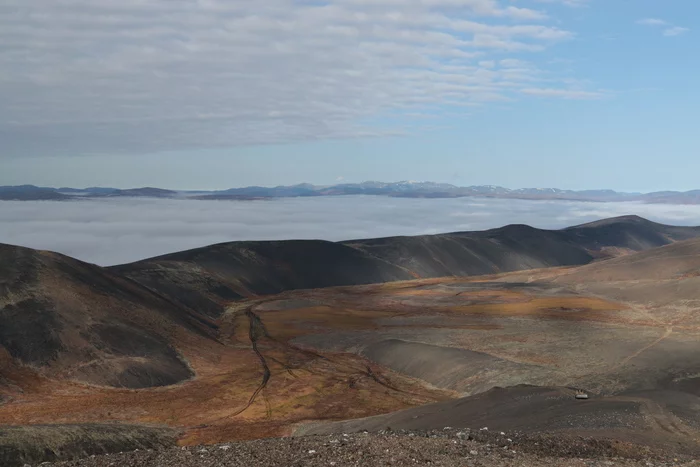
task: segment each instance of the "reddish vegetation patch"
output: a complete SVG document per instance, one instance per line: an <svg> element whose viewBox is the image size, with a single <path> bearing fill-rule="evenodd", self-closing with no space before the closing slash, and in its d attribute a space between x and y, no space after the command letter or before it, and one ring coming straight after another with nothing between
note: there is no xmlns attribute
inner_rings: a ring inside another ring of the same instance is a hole
<svg viewBox="0 0 700 467"><path fill-rule="evenodd" d="M196 378L174 386L139 390L111 389L39 378L31 370L13 367L6 355L0 355L0 371L24 392L12 391L12 400L0 406L0 424L75 423L114 421L133 423L156 423L185 429L183 444L207 443L285 435L295 423L311 420L340 420L384 413L455 396L450 392L428 389L421 383L370 363L357 355L310 351L290 344L291 339L305 335L341 331L363 331L396 328L396 324L382 325L388 318L409 317L473 317L475 322L427 325L436 328L493 331L501 329L501 324L487 321L494 317L527 317L570 320L611 320L623 306L600 299L576 296L554 297L535 297L518 290L496 289L460 290L457 279L432 280L294 292L233 304L233 311L220 320L219 343L192 333L175 334L173 341L196 373ZM516 357L524 361L545 364L553 363L548 357L523 353ZM256 303L284 300L285 306L267 306L267 311L257 310ZM497 336L493 338L525 342L528 336ZM427 327L409 322L408 327ZM476 301L480 304L459 305Z"/></svg>
<svg viewBox="0 0 700 467"><path fill-rule="evenodd" d="M276 336L283 339L290 339L298 336L321 331L340 330L359 330L374 329L378 328L376 321L380 319L395 316L396 313L389 311L369 311L330 306L313 307L271 312L261 312L260 316L264 319L267 329Z"/></svg>
<svg viewBox="0 0 700 467"><path fill-rule="evenodd" d="M540 297L532 298L526 302L497 304L471 305L450 308L452 312L461 314L493 316L515 316L564 320L583 321L596 321L607 322L615 320L615 312L626 309L625 305L608 301L602 299L576 296Z"/></svg>
<svg viewBox="0 0 700 467"><path fill-rule="evenodd" d="M494 324L452 325L424 324L387 324L382 326L385 328L409 328L432 329L453 329L476 330L482 330L486 331L493 330L498 330L503 328L503 326Z"/></svg>
<svg viewBox="0 0 700 467"><path fill-rule="evenodd" d="M268 312L262 319L269 337L260 336L256 346L269 368L270 376L255 398L250 398L260 387L264 373L260 358L251 348L249 321L245 316L233 316L222 328L226 345L202 339L184 339L182 352L197 375L195 379L166 388L135 390L113 389L39 378L31 371L19 369L8 371L7 359L0 355L0 370L23 389L22 393L13 391L11 402L0 405L0 424L80 423L110 421L163 424L187 429L182 442L186 444L208 443L237 439L249 439L287 434L290 425L306 420L342 419L368 416L444 399L449 393L427 389L420 383L371 365L356 355L314 353L288 345L286 340L302 332L303 326L289 326L295 319L293 312ZM372 327L375 313L331 311L327 316L319 309L311 309L300 317L317 326L348 328Z"/></svg>

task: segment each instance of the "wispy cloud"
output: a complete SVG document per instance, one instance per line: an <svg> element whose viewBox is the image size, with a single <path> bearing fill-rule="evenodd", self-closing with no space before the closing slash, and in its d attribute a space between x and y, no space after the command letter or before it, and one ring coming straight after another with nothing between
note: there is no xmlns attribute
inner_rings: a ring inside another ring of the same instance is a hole
<svg viewBox="0 0 700 467"><path fill-rule="evenodd" d="M663 35L668 36L676 36L681 35L689 31L690 30L689 28L674 26L663 31Z"/></svg>
<svg viewBox="0 0 700 467"><path fill-rule="evenodd" d="M605 94L601 92L595 92L570 89L539 88L538 88L526 88L521 90L522 93L535 96L539 96L558 97L566 99L581 100L598 99L604 97Z"/></svg>
<svg viewBox="0 0 700 467"><path fill-rule="evenodd" d="M676 26L669 22L668 21L656 18L645 18L637 21L637 24L648 26L657 27L663 28L662 34L665 36L677 36L681 35L690 31L690 29L685 27Z"/></svg>
<svg viewBox="0 0 700 467"><path fill-rule="evenodd" d="M580 7L589 6L591 0L535 0L539 3L561 4L570 7Z"/></svg>
<svg viewBox="0 0 700 467"><path fill-rule="evenodd" d="M555 25L545 12L532 8L516 7L499 0L270 0L260 1L238 0L4 0L0 9L0 132L4 147L0 157L29 154L141 153L153 151L349 137L379 136L400 133L402 129L362 123L392 113L419 112L426 106L464 106L518 98L520 88L545 77L546 69L538 75L491 64L506 54L523 61L553 44L572 38L574 33ZM553 74L547 77L547 87L567 89Z"/></svg>
<svg viewBox="0 0 700 467"><path fill-rule="evenodd" d="M664 20L659 19L655 18L644 18L646 19L641 19L637 21L637 24L643 25L654 26L664 26L670 24Z"/></svg>
<svg viewBox="0 0 700 467"><path fill-rule="evenodd" d="M241 240L319 239L340 240L399 235L411 235L494 228L513 223L521 223L543 228L561 228L602 218L631 214L637 214L659 222L682 225L700 225L700 205L681 206L627 203L597 203L484 199L406 199L367 196L363 197L326 197L247 202L139 199L86 200L77 202L0 202L0 242L56 251L104 266L133 261L156 255L228 241Z"/></svg>

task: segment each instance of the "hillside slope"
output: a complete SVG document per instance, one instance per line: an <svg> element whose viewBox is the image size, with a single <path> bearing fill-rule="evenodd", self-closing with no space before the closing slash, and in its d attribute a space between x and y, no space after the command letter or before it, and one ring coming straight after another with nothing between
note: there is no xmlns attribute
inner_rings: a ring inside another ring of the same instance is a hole
<svg viewBox="0 0 700 467"><path fill-rule="evenodd" d="M522 225L512 225L497 229L481 232L469 232L413 237L395 237L345 242L344 244L409 270L419 277L468 276L555 266L581 265L591 261L595 258L583 247L571 241L562 232L541 230Z"/></svg>
<svg viewBox="0 0 700 467"><path fill-rule="evenodd" d="M578 279L587 282L622 281L654 280L658 281L694 277L700 275L700 239L696 238L679 242L650 250L638 252L634 254L611 259L607 261L584 266L563 278L568 281Z"/></svg>
<svg viewBox="0 0 700 467"><path fill-rule="evenodd" d="M552 435L579 435L584 434L602 439L614 439L615 443L626 442L646 449L655 448L670 452L676 449L694 454L698 452L697 429L683 423L676 412L679 407L668 404L668 400L689 398L693 401L684 410L684 415L697 417L697 396L675 391L658 391L646 393L633 393L610 397L592 396L589 400L582 402L574 399L575 390L571 388L520 385L506 388L496 387L478 395L406 409L401 411L364 418L336 422L312 423L298 427L294 436L313 435L327 435L367 431L372 432L383 430L441 430L445 427L454 427L486 430L515 432L527 435L547 434Z"/></svg>
<svg viewBox="0 0 700 467"><path fill-rule="evenodd" d="M512 225L480 232L462 232L429 236L395 237L344 242L348 245L395 264L409 269L423 277L479 275L556 266L567 266L587 264L595 259L604 258L628 252L641 251L700 236L700 227L685 227L669 226L652 222L637 216L623 216L558 230L544 230L522 225Z"/></svg>
<svg viewBox="0 0 700 467"><path fill-rule="evenodd" d="M172 343L184 334L193 334L205 338L213 338L215 325L195 311L166 300L134 282L103 269L59 254L0 244L0 357L5 384L11 384L15 373L20 366L32 368L45 376L74 379L95 384L134 388L167 385L189 378L193 375Z"/></svg>
<svg viewBox="0 0 700 467"><path fill-rule="evenodd" d="M450 276L472 276L547 267L584 265L601 258L666 245L675 241L700 236L700 228L665 226L634 216L626 216L556 231L538 229L523 225L513 225L487 231L349 241L337 243L316 241L231 242L158 257L111 268L115 272L122 274L171 299L200 310L212 317L219 316L226 302L246 297L277 293L287 290L376 283L389 281Z"/></svg>
<svg viewBox="0 0 700 467"><path fill-rule="evenodd" d="M517 225L486 231L412 237L399 237L338 243L314 241L234 242L186 251L111 268L102 268L56 254L0 244L0 359L31 366L48 376L72 378L97 384L132 387L168 385L192 375L177 353L183 333L214 339L218 331L212 319L218 318L226 305L241 298L278 293L282 291L378 283L419 278L478 275L551 266L584 265L610 253L610 247L617 252L643 250L698 236L699 228L663 226L637 217L620 217L553 232ZM639 260L630 268L625 257L583 268L586 277L605 267L604 281L612 279L611 271L639 272ZM665 259L674 274L694 273L693 267L673 263ZM689 249L700 242L668 246L680 250L673 256L689 257ZM647 269L659 268L654 255L669 255L663 250L648 252Z"/></svg>
<svg viewBox="0 0 700 467"><path fill-rule="evenodd" d="M112 271L122 274L172 299L202 310L211 316L218 316L226 302L250 296L272 294L294 289L320 288L331 286L368 284L416 278L406 270L345 245L323 241L271 241L267 242L234 242L215 245L158 257L126 265L111 267Z"/></svg>

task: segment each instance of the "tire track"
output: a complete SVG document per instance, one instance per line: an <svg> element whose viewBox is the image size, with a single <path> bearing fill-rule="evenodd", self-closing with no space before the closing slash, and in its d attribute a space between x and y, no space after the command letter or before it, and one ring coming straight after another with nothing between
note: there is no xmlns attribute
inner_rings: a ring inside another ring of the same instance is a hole
<svg viewBox="0 0 700 467"><path fill-rule="evenodd" d="M273 342L294 353L299 353L303 355L324 361L337 369L346 371L350 373L350 377L349 384L356 383L364 378L368 378L380 386L397 393L413 396L420 397L420 394L414 392L401 389L391 383L385 376L383 381L381 375L372 370L369 365L365 365L364 369L358 368L353 365L331 358L313 350L286 342L269 335L260 317L253 312L254 308L265 302L260 302L251 306L246 313L255 317L258 329L262 332L263 336ZM272 358L270 359L282 365L293 377L298 378L293 373L291 368L287 365ZM315 374L312 371L307 369L308 373Z"/></svg>
<svg viewBox="0 0 700 467"><path fill-rule="evenodd" d="M697 442L700 438L698 431L689 426L674 414L657 402L647 397L621 396L614 396L611 400L628 401L638 403L642 412L650 422L655 423L660 430L681 438L687 438Z"/></svg>
<svg viewBox="0 0 700 467"><path fill-rule="evenodd" d="M249 399L248 403L240 410L232 415L232 417L240 415L252 406L258 396L262 391L265 401L267 417L271 418L271 407L269 402L263 392L271 378L271 371L265 357L258 348L258 340L262 337L269 337L265 328L258 315L253 312L251 306L244 312L249 320L249 338L254 352L260 361L263 369L263 377L261 382Z"/></svg>
<svg viewBox="0 0 700 467"><path fill-rule="evenodd" d="M673 327L667 327L664 333L654 341L638 350L624 359L620 362L609 369L609 371L614 371L624 366L632 360L661 342L671 335L673 332Z"/></svg>
<svg viewBox="0 0 700 467"><path fill-rule="evenodd" d="M380 386L397 393L416 396L420 395L410 391L402 390L383 378L368 365L361 369L344 362L340 362L312 350L297 346L277 339L269 334L261 318L254 310L261 302L248 306L244 312L249 321L249 338L253 350L259 360L263 370L263 377L260 383L251 396L245 406L230 416L235 417L243 413L251 407L261 394L264 399L266 410L266 418L270 419L272 415L272 407L264 392L271 379L272 375L267 358L258 347L259 342L263 337L293 353L299 353L308 357L324 361L338 369L343 369L351 373L351 377L356 377L355 382L363 378L368 378ZM273 357L269 357L269 360L279 364L295 379L299 376L293 373L293 368ZM313 374L311 370L306 370Z"/></svg>

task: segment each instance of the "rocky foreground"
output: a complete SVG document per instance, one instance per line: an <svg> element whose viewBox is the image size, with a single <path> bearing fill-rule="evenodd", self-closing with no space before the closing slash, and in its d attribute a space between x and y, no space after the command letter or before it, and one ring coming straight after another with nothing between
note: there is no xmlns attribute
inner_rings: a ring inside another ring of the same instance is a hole
<svg viewBox="0 0 700 467"><path fill-rule="evenodd" d="M605 441L574 437L569 438L527 437L498 432L459 430L447 428L441 431L423 432L391 432L350 434L262 440L209 446L179 447L157 451L150 450L95 456L85 459L46 465L69 467L208 467L231 466L411 466L416 465L490 467L513 466L536 467L596 467L608 466L641 467L700 466L700 460L688 455L668 455L614 441Z"/></svg>

